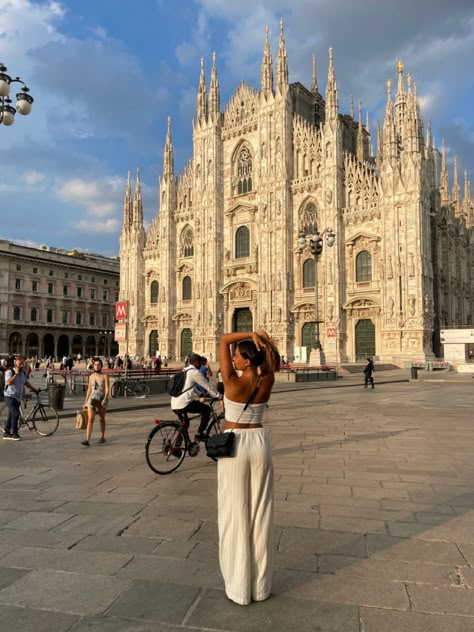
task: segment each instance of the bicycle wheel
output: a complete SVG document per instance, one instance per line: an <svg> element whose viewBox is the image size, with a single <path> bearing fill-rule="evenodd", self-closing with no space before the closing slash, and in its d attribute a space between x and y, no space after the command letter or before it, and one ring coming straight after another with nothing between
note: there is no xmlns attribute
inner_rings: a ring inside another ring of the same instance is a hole
<svg viewBox="0 0 474 632"><path fill-rule="evenodd" d="M126 387L127 389L127 394L134 396L136 398L146 398L149 393L149 387L141 382L136 382L128 384Z"/></svg>
<svg viewBox="0 0 474 632"><path fill-rule="evenodd" d="M120 393L121 388L122 384L120 381L114 381L111 387L111 396L112 398L116 398Z"/></svg>
<svg viewBox="0 0 474 632"><path fill-rule="evenodd" d="M37 409L34 414L31 421L32 421L34 429L40 436L50 436L57 430L59 423L59 416L57 410L51 407L46 407L41 405Z"/></svg>
<svg viewBox="0 0 474 632"><path fill-rule="evenodd" d="M223 426L225 417L224 413L220 413L219 415L215 414L213 415L213 419L208 427L207 434L209 437L215 434L219 434L223 432L224 428Z"/></svg>
<svg viewBox="0 0 474 632"><path fill-rule="evenodd" d="M180 465L184 459L188 446L188 437L182 431L181 425L177 422L163 422L156 426L150 433L147 439L145 448L146 460L149 467L156 473L162 475L168 474L176 470Z"/></svg>

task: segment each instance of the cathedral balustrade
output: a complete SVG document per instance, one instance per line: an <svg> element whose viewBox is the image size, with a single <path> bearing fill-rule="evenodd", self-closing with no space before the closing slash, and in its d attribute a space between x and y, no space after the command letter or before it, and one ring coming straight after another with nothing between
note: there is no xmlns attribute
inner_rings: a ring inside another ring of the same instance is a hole
<svg viewBox="0 0 474 632"><path fill-rule="evenodd" d="M227 260L224 264L224 276L229 277L236 276L238 273L245 272L248 274L256 273L258 270L258 261L256 256L248 256L250 257L240 258L237 260Z"/></svg>
<svg viewBox="0 0 474 632"><path fill-rule="evenodd" d="M321 184L321 179L319 174L312 174L296 179L294 179L291 184L291 189L293 193L301 193L313 191Z"/></svg>

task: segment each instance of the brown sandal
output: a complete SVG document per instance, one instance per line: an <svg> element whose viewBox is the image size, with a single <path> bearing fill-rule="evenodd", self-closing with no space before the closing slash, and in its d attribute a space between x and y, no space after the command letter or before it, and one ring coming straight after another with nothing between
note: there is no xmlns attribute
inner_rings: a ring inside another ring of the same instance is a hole
<svg viewBox="0 0 474 632"><path fill-rule="evenodd" d="M101 444L105 443L106 441L107 440L103 437L101 438L99 438L98 443Z"/></svg>

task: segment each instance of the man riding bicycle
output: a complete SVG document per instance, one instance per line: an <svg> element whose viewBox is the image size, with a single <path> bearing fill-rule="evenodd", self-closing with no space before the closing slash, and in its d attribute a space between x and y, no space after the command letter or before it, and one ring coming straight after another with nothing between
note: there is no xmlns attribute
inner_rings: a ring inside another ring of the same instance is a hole
<svg viewBox="0 0 474 632"><path fill-rule="evenodd" d="M190 364L183 370L186 374L185 380L181 395L171 398L171 408L178 416L183 413L201 413L201 420L195 440L204 440L207 438L206 431L209 421L211 413L211 407L195 398L198 393L194 387L198 385L204 389L209 394L216 399L221 397L218 392L203 375L199 370L202 363L201 355L193 353L188 358Z"/></svg>

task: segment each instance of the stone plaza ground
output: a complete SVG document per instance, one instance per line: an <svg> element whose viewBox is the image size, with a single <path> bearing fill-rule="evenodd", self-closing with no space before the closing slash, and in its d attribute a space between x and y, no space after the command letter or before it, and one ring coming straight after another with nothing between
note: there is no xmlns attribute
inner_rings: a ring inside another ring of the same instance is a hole
<svg viewBox="0 0 474 632"><path fill-rule="evenodd" d="M316 631L325 632L474 632L474 426L472 408L474 383L400 381L401 371L373 390L361 388L361 375L322 385L278 385L265 418L273 443L276 476L275 565L272 598L244 608L226 600L218 565L216 513L216 466L201 453L196 459L187 457L179 471L167 477L154 476L145 463L144 442L156 416L172 418L163 395L155 398L156 410L138 409L136 400L111 404L106 445L98 446L96 430L90 449L79 445L84 433L74 430L74 418L63 416L57 435L45 439L23 430L23 442L0 442L0 630L16 632L167 632L185 630L240 632ZM67 401L71 414L79 403Z"/></svg>

